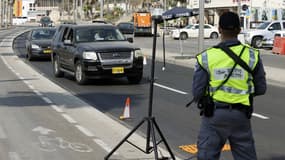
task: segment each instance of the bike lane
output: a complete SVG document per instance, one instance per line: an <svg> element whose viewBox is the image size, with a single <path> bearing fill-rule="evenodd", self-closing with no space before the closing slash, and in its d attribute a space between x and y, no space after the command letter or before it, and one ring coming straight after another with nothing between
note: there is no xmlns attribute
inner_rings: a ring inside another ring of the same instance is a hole
<svg viewBox="0 0 285 160"><path fill-rule="evenodd" d="M82 159L86 160L90 159L104 159L104 157L107 153L107 151L93 141L98 137L92 135L79 123L74 120L66 113L58 108L55 110L56 105L40 91L33 86L33 82L39 79L36 77L25 77L17 71L10 65L13 63L17 63L18 60L12 54L11 45L5 42L11 42L11 37L10 40L5 39L0 44L0 112L0 159L11 160L20 160L24 159L31 160L75 160ZM41 83L42 87L47 87L45 83ZM7 61L6 58L11 60Z"/></svg>

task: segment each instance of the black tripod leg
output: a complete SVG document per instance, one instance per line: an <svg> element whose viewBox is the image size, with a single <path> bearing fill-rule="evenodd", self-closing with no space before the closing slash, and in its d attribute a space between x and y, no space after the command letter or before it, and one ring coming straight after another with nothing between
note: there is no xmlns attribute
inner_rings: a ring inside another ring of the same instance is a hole
<svg viewBox="0 0 285 160"><path fill-rule="evenodd" d="M159 135L164 143L172 159L175 160L175 157L170 148L167 142L160 129L154 118L153 116L152 121L154 125L154 126L158 132L159 134Z"/></svg>
<svg viewBox="0 0 285 160"><path fill-rule="evenodd" d="M153 148L154 154L155 156L155 160L158 160L158 154L156 140L155 131L154 124L150 121L152 120L149 120L150 124L152 138Z"/></svg>
<svg viewBox="0 0 285 160"><path fill-rule="evenodd" d="M148 119L143 119L140 123L136 124L138 125L134 127L136 128L132 128L134 129L132 130L121 140L117 146L115 146L115 148L111 151L110 152L110 153L103 159L108 160L111 155L126 141L143 123Z"/></svg>

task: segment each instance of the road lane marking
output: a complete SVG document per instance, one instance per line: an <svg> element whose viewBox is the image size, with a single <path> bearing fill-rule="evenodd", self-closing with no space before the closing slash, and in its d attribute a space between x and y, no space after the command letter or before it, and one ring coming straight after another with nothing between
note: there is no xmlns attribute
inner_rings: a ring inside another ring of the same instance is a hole
<svg viewBox="0 0 285 160"><path fill-rule="evenodd" d="M35 89L33 85L27 84L30 89L33 90ZM26 81L25 80L25 82L26 82Z"/></svg>
<svg viewBox="0 0 285 160"><path fill-rule="evenodd" d="M64 112L62 109L55 105L51 105L51 107L55 110L60 113Z"/></svg>
<svg viewBox="0 0 285 160"><path fill-rule="evenodd" d="M0 124L0 139L6 139L7 137L7 136L4 130Z"/></svg>
<svg viewBox="0 0 285 160"><path fill-rule="evenodd" d="M105 150L108 152L111 152L112 150L112 148L102 140L98 138L96 138L92 140L94 141L94 142L100 146ZM118 153L116 152L114 152L114 155L118 155Z"/></svg>
<svg viewBox="0 0 285 160"><path fill-rule="evenodd" d="M96 136L87 129L82 126L78 125L75 125L76 129L77 128L83 133L87 136L89 137L93 137Z"/></svg>
<svg viewBox="0 0 285 160"><path fill-rule="evenodd" d="M63 117L70 123L77 123L72 117L66 114L62 114Z"/></svg>
<svg viewBox="0 0 285 160"><path fill-rule="evenodd" d="M44 95L37 90L35 88L33 91L39 96L43 96Z"/></svg>
<svg viewBox="0 0 285 160"><path fill-rule="evenodd" d="M50 104L54 103L47 97L43 96L41 97L46 103Z"/></svg>
<svg viewBox="0 0 285 160"><path fill-rule="evenodd" d="M261 119L270 119L270 118L262 115L260 114L254 113L251 115Z"/></svg>
<svg viewBox="0 0 285 160"><path fill-rule="evenodd" d="M188 145L185 145L179 146L179 148L186 152L193 154L196 154L198 152L198 148L196 144L192 144ZM229 144L225 144L222 149L222 151L230 151L231 149L230 145Z"/></svg>
<svg viewBox="0 0 285 160"><path fill-rule="evenodd" d="M9 156L10 160L21 160L20 156L15 152L9 152Z"/></svg>
<svg viewBox="0 0 285 160"><path fill-rule="evenodd" d="M171 91L179 93L185 95L189 93L182 91L172 88L166 86L156 83L154 83L155 86L163 88Z"/></svg>

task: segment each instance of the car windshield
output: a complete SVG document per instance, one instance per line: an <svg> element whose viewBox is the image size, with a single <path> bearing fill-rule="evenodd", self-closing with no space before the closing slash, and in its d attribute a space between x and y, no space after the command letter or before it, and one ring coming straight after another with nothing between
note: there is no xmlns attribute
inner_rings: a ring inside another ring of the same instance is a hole
<svg viewBox="0 0 285 160"><path fill-rule="evenodd" d="M80 28L76 30L76 42L88 42L105 41L121 41L125 40L125 38L118 29L112 28L107 28L89 27L87 28Z"/></svg>
<svg viewBox="0 0 285 160"><path fill-rule="evenodd" d="M32 31L32 40L37 40L48 39L52 39L55 33L55 30L46 30L42 29L44 30L36 30Z"/></svg>
<svg viewBox="0 0 285 160"><path fill-rule="evenodd" d="M259 25L256 29L264 29L271 23L269 22L265 22L260 24Z"/></svg>

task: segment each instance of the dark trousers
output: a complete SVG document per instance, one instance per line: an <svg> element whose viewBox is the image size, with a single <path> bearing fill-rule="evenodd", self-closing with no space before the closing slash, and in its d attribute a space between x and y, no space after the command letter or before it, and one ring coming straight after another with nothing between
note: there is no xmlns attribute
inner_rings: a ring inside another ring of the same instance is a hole
<svg viewBox="0 0 285 160"><path fill-rule="evenodd" d="M223 147L227 140L229 141L231 148L232 154L235 160L257 160L257 159L252 132L250 120L246 117L245 113L239 110L235 109L215 109L214 116L209 118L204 116L202 119L197 145L198 145L198 160L217 160L220 158L220 154Z"/></svg>

